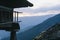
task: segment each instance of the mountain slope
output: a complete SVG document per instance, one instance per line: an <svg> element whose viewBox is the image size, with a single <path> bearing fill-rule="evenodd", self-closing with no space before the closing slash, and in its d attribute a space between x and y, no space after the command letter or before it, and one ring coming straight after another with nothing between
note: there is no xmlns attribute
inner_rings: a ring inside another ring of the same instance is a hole
<svg viewBox="0 0 60 40"><path fill-rule="evenodd" d="M42 23L36 26L31 29L26 31L19 34L18 35L18 40L31 40L37 35L41 32L48 29L48 28L57 23L60 23L60 19L58 18L60 18L60 14L59 14L55 16L46 20Z"/></svg>
<svg viewBox="0 0 60 40"><path fill-rule="evenodd" d="M46 20L51 17L55 16L57 14L51 14L49 15L37 16L25 17L21 17L18 19L22 21L23 22L19 23L20 25L20 29L21 27L20 32L23 31L30 29L35 26L41 23L45 20Z"/></svg>
<svg viewBox="0 0 60 40"><path fill-rule="evenodd" d="M54 25L48 29L44 31L43 31L33 39L36 40L60 40L60 23L58 23Z"/></svg>

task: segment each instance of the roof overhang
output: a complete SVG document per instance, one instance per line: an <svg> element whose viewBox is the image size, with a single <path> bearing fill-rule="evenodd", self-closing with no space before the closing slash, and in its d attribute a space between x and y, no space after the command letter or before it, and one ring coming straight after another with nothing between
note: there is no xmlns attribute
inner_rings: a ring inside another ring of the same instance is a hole
<svg viewBox="0 0 60 40"><path fill-rule="evenodd" d="M10 8L17 8L26 7L30 6L31 8L33 5L33 4L26 0L0 0L0 5L3 6Z"/></svg>

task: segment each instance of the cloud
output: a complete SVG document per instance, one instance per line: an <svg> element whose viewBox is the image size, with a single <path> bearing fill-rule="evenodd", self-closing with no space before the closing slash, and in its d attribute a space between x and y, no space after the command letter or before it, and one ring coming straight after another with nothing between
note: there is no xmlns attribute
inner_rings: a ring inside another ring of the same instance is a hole
<svg viewBox="0 0 60 40"><path fill-rule="evenodd" d="M25 8L21 8L13 9L16 11L22 12L35 13L45 12L52 11L59 11L60 9L60 0L27 0L34 4L34 6L33 7Z"/></svg>
<svg viewBox="0 0 60 40"><path fill-rule="evenodd" d="M41 7L49 7L53 6L58 5L60 4L60 0L27 0L33 3L35 5L31 8L35 9Z"/></svg>
<svg viewBox="0 0 60 40"><path fill-rule="evenodd" d="M57 6L48 7L38 8L33 10L34 13L45 12L50 11L54 11L52 10L57 11L59 11L60 9L60 5L55 5Z"/></svg>
<svg viewBox="0 0 60 40"><path fill-rule="evenodd" d="M41 7L36 9L26 8L22 8L18 9L18 8L14 10L17 11L24 12L33 13L37 13L50 11L59 11L60 9L60 5L55 5L57 6L47 7Z"/></svg>

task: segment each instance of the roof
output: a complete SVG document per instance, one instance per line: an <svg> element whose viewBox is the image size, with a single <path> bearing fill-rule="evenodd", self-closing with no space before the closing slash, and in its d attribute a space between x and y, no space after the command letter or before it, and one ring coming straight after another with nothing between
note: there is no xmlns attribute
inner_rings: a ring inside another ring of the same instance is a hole
<svg viewBox="0 0 60 40"><path fill-rule="evenodd" d="M0 0L0 5L3 6L11 8L17 8L24 7L33 6L33 4L26 0Z"/></svg>

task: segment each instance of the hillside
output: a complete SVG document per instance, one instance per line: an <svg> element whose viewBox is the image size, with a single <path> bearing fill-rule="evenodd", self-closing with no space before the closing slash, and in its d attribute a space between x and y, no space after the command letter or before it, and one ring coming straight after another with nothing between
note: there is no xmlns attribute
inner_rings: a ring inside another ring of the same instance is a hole
<svg viewBox="0 0 60 40"><path fill-rule="evenodd" d="M48 29L44 31L43 31L32 40L60 40L60 23L56 23L56 24L52 26Z"/></svg>
<svg viewBox="0 0 60 40"><path fill-rule="evenodd" d="M45 30L46 30L52 26L57 23L60 23L60 19L58 18L60 18L60 14L59 14L55 16L46 20L40 24L35 26L34 28L33 26L33 28L21 33L19 33L17 38L19 39L17 40L31 40L37 35L41 32Z"/></svg>

